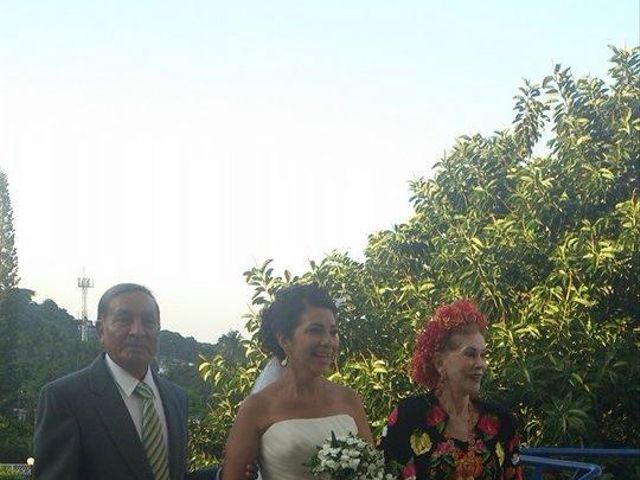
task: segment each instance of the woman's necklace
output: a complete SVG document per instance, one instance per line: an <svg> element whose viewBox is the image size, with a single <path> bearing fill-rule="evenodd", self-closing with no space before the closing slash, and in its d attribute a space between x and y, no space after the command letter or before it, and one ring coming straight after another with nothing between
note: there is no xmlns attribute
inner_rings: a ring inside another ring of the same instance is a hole
<svg viewBox="0 0 640 480"><path fill-rule="evenodd" d="M469 400L466 407L467 414L466 423L466 440L472 447L475 443L475 433L474 433L477 417L477 413L475 409L472 404L471 400ZM445 436L450 439L455 439L456 437L449 432L448 434L445 430ZM450 420L452 415L448 413L447 408L446 410ZM442 406L442 402L439 399L439 401Z"/></svg>
<svg viewBox="0 0 640 480"><path fill-rule="evenodd" d="M467 406L467 447L466 452L461 451L456 455L454 455L455 466L454 479L478 479L482 472L482 460L477 451L475 429L477 413L469 399Z"/></svg>
<svg viewBox="0 0 640 480"><path fill-rule="evenodd" d="M475 431L476 419L477 417L475 408L472 407L472 403L469 399L467 406L467 440L469 444L470 448L474 446L476 439L474 429Z"/></svg>
<svg viewBox="0 0 640 480"><path fill-rule="evenodd" d="M470 399L467 404L466 435L466 440L467 446L466 451L456 448L453 454L454 465L453 478L458 479L472 479L479 478L482 472L482 459L477 450L480 445L476 442L475 427L477 422L478 414ZM445 436L453 448L455 437L445 431Z"/></svg>

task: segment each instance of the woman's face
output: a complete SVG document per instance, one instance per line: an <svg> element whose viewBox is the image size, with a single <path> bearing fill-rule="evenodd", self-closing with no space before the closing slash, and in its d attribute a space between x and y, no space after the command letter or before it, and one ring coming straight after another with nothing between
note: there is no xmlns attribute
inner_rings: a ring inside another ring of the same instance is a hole
<svg viewBox="0 0 640 480"><path fill-rule="evenodd" d="M485 357L486 347L483 335L478 332L473 333L467 333L453 334L450 340L451 349L439 354L436 360L436 367L441 376L446 375L446 387L460 394L476 396L480 389L480 383L486 369Z"/></svg>
<svg viewBox="0 0 640 480"><path fill-rule="evenodd" d="M313 373L320 375L333 364L337 353L339 343L335 317L330 309L310 306L301 314L298 324L290 338L280 337L280 343L289 358L290 364L297 368L306 368L311 369Z"/></svg>

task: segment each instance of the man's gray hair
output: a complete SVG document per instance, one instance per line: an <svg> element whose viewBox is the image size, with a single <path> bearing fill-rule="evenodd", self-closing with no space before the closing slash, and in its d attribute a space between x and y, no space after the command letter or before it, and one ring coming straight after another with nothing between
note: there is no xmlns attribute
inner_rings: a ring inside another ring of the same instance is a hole
<svg viewBox="0 0 640 480"><path fill-rule="evenodd" d="M108 315L110 302L115 297L122 294L134 292L141 292L146 294L153 300L156 307L156 311L159 318L160 313L158 304L152 292L145 286L133 283L122 283L111 287L106 291L104 293L100 299L98 305L97 320L103 320Z"/></svg>

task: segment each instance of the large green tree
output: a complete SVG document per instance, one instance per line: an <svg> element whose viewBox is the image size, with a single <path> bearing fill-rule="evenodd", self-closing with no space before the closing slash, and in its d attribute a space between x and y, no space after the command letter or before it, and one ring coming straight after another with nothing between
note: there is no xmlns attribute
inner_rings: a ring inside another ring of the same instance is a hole
<svg viewBox="0 0 640 480"><path fill-rule="evenodd" d="M4 171L0 168L0 415L9 407L7 401L15 390L17 380L13 368L15 364L15 343L16 335L15 316L16 312L12 300L12 294L18 283L18 259L14 240L13 213L9 191L8 179Z"/></svg>
<svg viewBox="0 0 640 480"><path fill-rule="evenodd" d="M408 366L414 334L438 304L463 296L477 300L492 322L487 337L490 346L489 375L483 387L484 395L519 414L525 442L531 445L640 445L640 213L640 49L613 49L609 79L575 78L570 70L558 66L539 84L525 82L515 98L515 116L512 128L489 136L473 135L458 138L430 176L410 183L413 214L408 221L370 236L363 263L353 260L348 254L332 253L297 278L287 272L275 277L270 261L245 273L248 283L254 288L253 309L247 317L246 363L234 365L217 356L200 365L201 374L213 387L209 418L195 426L190 460L195 464L219 455L239 402L245 397L265 357L257 345L257 313L285 283L315 281L326 287L340 301L341 367L331 378L349 384L361 393L374 430L379 431L392 405L418 388L408 381Z"/></svg>
<svg viewBox="0 0 640 480"><path fill-rule="evenodd" d="M18 261L14 238L15 234L13 223L13 211L9 191L9 186L7 177L4 171L0 167L0 295L16 287L18 283Z"/></svg>

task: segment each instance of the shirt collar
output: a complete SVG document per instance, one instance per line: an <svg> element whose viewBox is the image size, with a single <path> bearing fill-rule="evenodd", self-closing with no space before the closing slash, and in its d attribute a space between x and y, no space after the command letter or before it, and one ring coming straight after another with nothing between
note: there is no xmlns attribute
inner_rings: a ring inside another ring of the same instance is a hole
<svg viewBox="0 0 640 480"><path fill-rule="evenodd" d="M113 377L117 384L125 394L129 398L140 381L113 361L109 355L105 352L105 357L106 363ZM147 368L146 374L142 381L151 386L153 391L156 391L155 384L150 368Z"/></svg>

